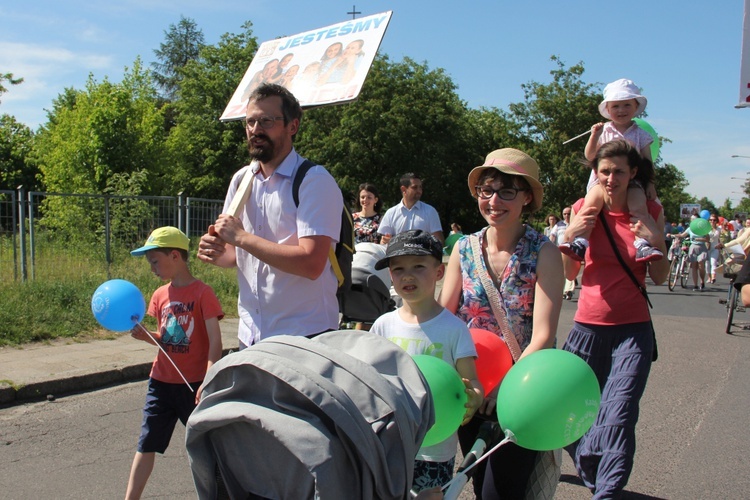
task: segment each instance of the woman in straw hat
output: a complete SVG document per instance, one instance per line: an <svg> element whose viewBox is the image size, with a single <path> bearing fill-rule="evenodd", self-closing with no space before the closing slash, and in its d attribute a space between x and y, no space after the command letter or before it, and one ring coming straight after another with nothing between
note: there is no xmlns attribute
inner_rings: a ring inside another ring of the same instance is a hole
<svg viewBox="0 0 750 500"><path fill-rule="evenodd" d="M468 177L469 189L488 225L477 233L460 239L451 255L440 297L441 304L465 321L469 327L491 331L501 337L507 344L515 361L535 351L553 346L561 306L564 281L561 256L557 247L531 227L522 222L523 215L539 210L542 203L543 188L539 181L539 168L535 160L521 151L509 147L490 152L483 165L473 168ZM493 453L485 470L478 470L474 475L474 488L477 498L524 498L538 453L509 443ZM489 393L474 419L459 430L459 437L464 454L472 446L483 418L495 418L497 392L496 388Z"/></svg>
<svg viewBox="0 0 750 500"><path fill-rule="evenodd" d="M598 217L594 208L583 208L583 198L574 204L572 218L564 236L569 240L590 230L590 245L586 251L581 291L573 326L563 348L581 357L595 372L602 388L601 404L594 424L582 438L568 448L582 481L594 494L594 498L619 498L632 470L635 447L635 426L638 419L639 401L643 394L655 351L654 335L647 300L642 293L647 272L656 285L663 283L668 275L669 263L666 259L648 263L638 262L633 241L636 237L647 239L650 244L666 252L663 236L664 216L660 204L648 201L648 216L643 219L634 218L627 208L628 182L637 175L640 166L651 161L642 158L637 149L623 139L604 144L590 163L605 194L605 204ZM565 255L563 259L566 276L571 279L579 273L581 263ZM617 259L615 247L623 262ZM607 233L608 228L612 236L612 243Z"/></svg>

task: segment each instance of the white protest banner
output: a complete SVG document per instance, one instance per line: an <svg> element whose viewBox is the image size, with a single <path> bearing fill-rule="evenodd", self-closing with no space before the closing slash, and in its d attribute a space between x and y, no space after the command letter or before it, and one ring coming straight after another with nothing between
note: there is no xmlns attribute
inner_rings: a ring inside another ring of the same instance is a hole
<svg viewBox="0 0 750 500"><path fill-rule="evenodd" d="M276 83L284 86L293 93L303 107L310 107L348 102L357 98L382 40L393 11L377 14L262 43L220 118L223 122L244 118L248 95L261 83Z"/></svg>
<svg viewBox="0 0 750 500"><path fill-rule="evenodd" d="M750 0L745 0L744 5L744 12L741 55L740 80L740 89L739 102L736 107L750 107Z"/></svg>

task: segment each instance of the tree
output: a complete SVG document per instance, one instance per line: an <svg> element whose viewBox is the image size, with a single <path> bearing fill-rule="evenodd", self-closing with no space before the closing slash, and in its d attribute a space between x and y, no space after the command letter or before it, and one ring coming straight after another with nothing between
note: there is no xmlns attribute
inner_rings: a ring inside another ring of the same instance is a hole
<svg viewBox="0 0 750 500"><path fill-rule="evenodd" d="M197 26L194 20L181 16L178 25L170 24L169 30L165 32L165 41L160 44L160 48L153 51L159 62L152 62L154 82L161 89L163 97L170 101L174 100L182 78L182 69L191 61L197 61L204 46L204 36L202 32Z"/></svg>
<svg viewBox="0 0 750 500"><path fill-rule="evenodd" d="M3 81L7 81L11 85L17 85L23 82L23 78L15 79L13 73L7 73L3 74L0 74L0 97L9 90L4 86Z"/></svg>
<svg viewBox="0 0 750 500"><path fill-rule="evenodd" d="M143 187L143 194L159 193L163 186L160 182L165 158L163 149L162 116L156 106L156 94L148 72L143 70L140 60L136 60L131 71L127 69L121 83L115 84L105 78L100 84L90 76L85 90L73 93L67 91L63 99L59 100L48 125L41 129L39 140L39 163L45 189L59 192L82 193L103 193L108 186L110 178L116 173L130 173L140 170L148 172L148 181Z"/></svg>
<svg viewBox="0 0 750 500"><path fill-rule="evenodd" d="M674 221L679 220L680 214L680 204L692 202L692 197L684 191L689 184L685 177L684 173L672 164L668 163L655 169L655 189L664 209L665 220Z"/></svg>
<svg viewBox="0 0 750 500"><path fill-rule="evenodd" d="M37 156L43 184L47 191L62 193L162 194L167 188L163 174L165 164L163 118L157 106L157 96L148 72L143 70L140 60L136 60L132 69L126 69L122 82L117 84L105 79L100 83L89 77L84 91L68 90L56 101L48 124L41 128L37 138ZM70 235L96 234L100 229L97 215L102 208L86 200L78 202L68 198L54 197L45 202L42 223L46 226L68 231ZM127 193L120 193L117 186L127 186Z"/></svg>
<svg viewBox="0 0 750 500"><path fill-rule="evenodd" d="M0 189L13 189L22 184L27 191L38 189L38 183L37 176L39 172L31 156L34 145L34 134L32 130L9 115L4 114L0 116Z"/></svg>
<svg viewBox="0 0 750 500"><path fill-rule="evenodd" d="M544 203L540 213L560 213L562 209L584 195L590 170L584 166L584 150L586 137L564 144L567 139L574 137L601 120L597 108L600 99L595 84L583 83L584 66L582 62L568 68L554 55L551 59L558 67L551 71L552 82L547 84L532 81L522 85L525 101L509 105L511 118L518 122L522 134L526 136L529 144L526 150L539 163L541 181L544 187Z"/></svg>
<svg viewBox="0 0 750 500"><path fill-rule="evenodd" d="M422 177L425 187L424 200L437 208L445 227L454 219L467 226L466 217L476 221L476 207L467 191L466 178L469 171L487 151L479 151L472 143L471 126L476 123L468 119L466 105L457 95L455 85L442 69L431 69L408 58L394 64L385 56L379 56L374 62L358 100L345 105L313 109L306 112L295 145L303 155L327 166L345 192L353 197L359 184L366 181L374 183L378 188L385 206L393 205L400 200L399 179L404 173L413 172Z"/></svg>
<svg viewBox="0 0 750 500"><path fill-rule="evenodd" d="M259 47L252 33L252 23L246 22L242 27L244 31L238 35L224 34L218 44L204 46L198 59L190 61L182 70L183 78L180 83L174 107L176 112L176 126L169 131L168 146L170 153L170 177L172 185L177 186L189 195L211 198L224 198L232 174L249 161L246 149L244 127L241 121L223 123L218 120Z"/></svg>
<svg viewBox="0 0 750 500"><path fill-rule="evenodd" d="M700 198L697 202L701 207L701 211L706 210L708 210L710 214L711 213L718 213L718 209L712 201L705 197Z"/></svg>

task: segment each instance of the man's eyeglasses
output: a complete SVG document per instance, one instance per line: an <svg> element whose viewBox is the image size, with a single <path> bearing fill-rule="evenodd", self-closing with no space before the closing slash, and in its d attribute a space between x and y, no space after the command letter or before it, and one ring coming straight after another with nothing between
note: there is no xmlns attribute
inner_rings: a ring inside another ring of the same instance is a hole
<svg viewBox="0 0 750 500"><path fill-rule="evenodd" d="M496 193L502 200L511 201L515 199L519 191L526 191L526 189L512 188L508 188L504 187L499 189L495 189L487 185L475 186L477 196L482 199L489 200Z"/></svg>
<svg viewBox="0 0 750 500"><path fill-rule="evenodd" d="M708 218L709 222L717 222L717 219L713 218L709 218L709 220Z"/></svg>
<svg viewBox="0 0 750 500"><path fill-rule="evenodd" d="M248 129L253 129L257 123L264 129L268 130L274 128L276 120L282 120L285 118L283 116L273 117L264 116L259 119L248 118L245 123Z"/></svg>

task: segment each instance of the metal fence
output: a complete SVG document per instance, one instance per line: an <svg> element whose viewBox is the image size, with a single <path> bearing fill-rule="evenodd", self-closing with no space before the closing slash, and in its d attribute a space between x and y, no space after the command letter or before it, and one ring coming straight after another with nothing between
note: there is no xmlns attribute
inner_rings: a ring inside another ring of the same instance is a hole
<svg viewBox="0 0 750 500"><path fill-rule="evenodd" d="M184 197L180 194L176 196L128 196L29 192L0 190L0 283L41 279L63 279L87 274L104 272L109 276L113 265L129 257L129 251L143 244L149 233L155 228L168 225L179 227L191 238L198 238L216 220L223 207L224 200Z"/></svg>

